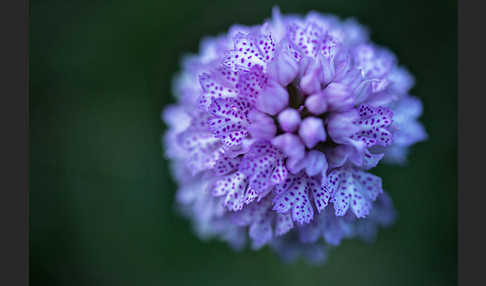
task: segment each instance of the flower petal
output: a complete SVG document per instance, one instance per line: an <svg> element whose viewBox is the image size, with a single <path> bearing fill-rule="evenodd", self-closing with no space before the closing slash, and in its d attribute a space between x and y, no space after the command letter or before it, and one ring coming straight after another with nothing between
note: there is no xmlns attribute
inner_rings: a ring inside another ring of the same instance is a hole
<svg viewBox="0 0 486 286"><path fill-rule="evenodd" d="M284 235L286 233L291 230L294 226L291 216L289 213L283 214L278 213L276 218L275 233L278 236Z"/></svg>
<svg viewBox="0 0 486 286"><path fill-rule="evenodd" d="M368 173L354 169L345 169L344 168L333 170L329 176L330 185L328 186L333 189L333 195L331 201L333 202L336 216L344 216L350 207L357 218L362 218L367 216L371 210L373 201L375 201L378 195L383 192L381 185L381 179L378 177Z"/></svg>
<svg viewBox="0 0 486 286"><path fill-rule="evenodd" d="M275 197L273 201L274 205L273 209L279 213L286 213L291 211L293 220L298 223L301 224L309 223L313 219L314 212L308 196L309 189L307 185L307 180L303 177L296 177L292 185L288 189L288 190Z"/></svg>
<svg viewBox="0 0 486 286"><path fill-rule="evenodd" d="M281 157L281 152L270 144L269 142L259 141L252 144L249 151L245 154L239 167L239 170L248 177L250 187L258 193L263 193L273 186L271 179L271 177L278 161Z"/></svg>

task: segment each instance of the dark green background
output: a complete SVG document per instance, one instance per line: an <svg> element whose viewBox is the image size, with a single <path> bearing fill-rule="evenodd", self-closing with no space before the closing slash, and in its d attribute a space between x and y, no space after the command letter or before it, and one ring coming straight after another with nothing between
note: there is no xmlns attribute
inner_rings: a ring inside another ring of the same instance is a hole
<svg viewBox="0 0 486 286"><path fill-rule="evenodd" d="M380 231L377 243L370 245L357 241L347 241L331 253L327 265L312 267L301 261L291 265L282 264L270 250L236 253L219 241L202 242L194 235L188 222L175 214L173 204L176 187L168 172L167 162L163 159L160 137L164 127L160 120L160 110L172 101L171 78L179 68L179 61L184 52L197 52L200 37L225 32L233 23L258 24L270 16L274 1L176 1L124 1L31 1L30 84L30 269L32 285L349 285L455 285L457 280L457 115L456 111L457 87L457 5L455 1L345 1L339 0L283 1L279 4L283 13L305 13L312 10L337 14L342 17L354 16L370 28L372 40L393 50L400 60L416 77L417 83L412 93L424 101L424 114L422 118L430 137L428 141L415 146L407 166L380 166L374 172L384 177L384 187L392 194L400 218L393 227Z"/></svg>

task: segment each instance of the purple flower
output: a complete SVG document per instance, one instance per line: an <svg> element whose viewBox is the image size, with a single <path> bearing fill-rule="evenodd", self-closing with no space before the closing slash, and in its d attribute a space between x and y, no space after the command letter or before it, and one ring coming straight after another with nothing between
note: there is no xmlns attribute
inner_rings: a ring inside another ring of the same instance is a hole
<svg viewBox="0 0 486 286"><path fill-rule="evenodd" d="M378 228L390 225L396 216L391 200L382 188L382 179L369 172L382 160L392 163L403 163L411 145L426 139L426 131L417 120L422 112L421 102L408 94L415 81L404 68L397 66L397 60L391 52L374 44L369 40L367 30L353 20L341 21L334 17L312 12L305 17L283 16L276 7L271 19L258 26L234 26L223 36L203 39L199 54L188 56L184 59L182 72L175 78L174 87L177 103L164 109L162 119L169 127L164 136L165 154L170 161L172 173L179 186L176 203L180 212L192 220L196 231L201 238L218 237L239 250L249 243L254 250L268 245L287 261L302 256L315 263L323 261L328 250L340 244L342 240L356 237L366 240L374 239Z"/></svg>

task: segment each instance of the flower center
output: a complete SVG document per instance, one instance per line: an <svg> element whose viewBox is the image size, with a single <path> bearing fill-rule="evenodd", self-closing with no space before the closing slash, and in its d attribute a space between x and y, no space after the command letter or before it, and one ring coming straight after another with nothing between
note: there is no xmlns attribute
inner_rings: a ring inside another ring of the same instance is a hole
<svg viewBox="0 0 486 286"><path fill-rule="evenodd" d="M326 116L325 109L325 101L320 102L324 105L321 109L323 111L319 114L308 109L307 102L312 97L305 94L302 90L297 87L297 83L293 82L286 87L289 102L288 107L273 117L276 122L277 127L277 136L286 133L293 133L300 137L301 140L307 149L311 149L320 143L325 142L327 138L324 124Z"/></svg>

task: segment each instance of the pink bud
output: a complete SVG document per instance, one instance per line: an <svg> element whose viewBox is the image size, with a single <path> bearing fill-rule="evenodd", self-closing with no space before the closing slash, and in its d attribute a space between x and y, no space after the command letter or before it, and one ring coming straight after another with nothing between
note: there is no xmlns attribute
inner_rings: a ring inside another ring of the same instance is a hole
<svg viewBox="0 0 486 286"><path fill-rule="evenodd" d="M271 81L262 93L258 97L255 105L257 109L261 111L271 115L275 115L287 106L289 101L289 97L287 91L281 85L274 81Z"/></svg>
<svg viewBox="0 0 486 286"><path fill-rule="evenodd" d="M314 117L306 117L302 122L299 128L299 135L304 143L309 148L313 148L318 142L326 140L326 133L321 119Z"/></svg>
<svg viewBox="0 0 486 286"><path fill-rule="evenodd" d="M296 131L301 121L301 119L298 111L294 109L290 108L288 108L284 110L278 115L278 120L281 128L286 132L292 133L292 132Z"/></svg>
<svg viewBox="0 0 486 286"><path fill-rule="evenodd" d="M305 106L309 111L315 115L318 115L324 113L327 109L327 103L324 94L320 92L308 96L305 102Z"/></svg>

